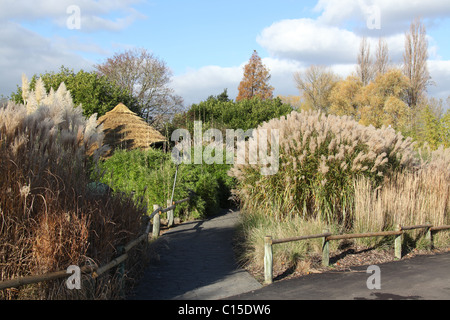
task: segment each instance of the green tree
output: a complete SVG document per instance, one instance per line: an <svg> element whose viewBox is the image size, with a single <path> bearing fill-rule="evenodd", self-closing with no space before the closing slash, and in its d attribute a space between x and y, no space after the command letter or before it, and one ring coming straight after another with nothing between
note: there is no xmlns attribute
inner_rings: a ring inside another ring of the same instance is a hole
<svg viewBox="0 0 450 320"><path fill-rule="evenodd" d="M30 89L34 91L37 79L42 78L47 93L52 89L56 91L63 82L71 93L75 105L82 105L83 113L86 117L90 117L92 114L97 113L99 117L111 110L119 103L123 103L134 112L138 112L137 101L125 90L109 81L106 77L97 75L95 72L86 72L82 70L76 73L74 71L62 66L59 72L47 72L43 74L32 76L30 83ZM22 92L22 88L18 86L17 91L11 94L11 99L17 103L23 103Z"/></svg>
<svg viewBox="0 0 450 320"><path fill-rule="evenodd" d="M447 109L446 113L443 116L440 121L441 131L441 139L442 143L446 149L447 148L450 147L450 109Z"/></svg>
<svg viewBox="0 0 450 320"><path fill-rule="evenodd" d="M281 99L277 98L270 100L262 100L256 97L249 100L243 100L238 102L230 101L221 101L219 98L211 96L205 101L203 101L198 104L193 104L188 111L175 117L172 123L172 128L186 128L193 132L193 121L202 121L204 130L214 128L223 130L228 129L239 129L246 130L255 128L263 122L289 114L294 109L288 104L282 103Z"/></svg>
<svg viewBox="0 0 450 320"><path fill-rule="evenodd" d="M425 105L421 106L421 111L417 118L417 124L415 130L412 135L417 142L421 145L427 143L433 151L442 145L446 148L450 146L450 108L444 114L443 109L443 100L439 99L431 98L427 100Z"/></svg>
<svg viewBox="0 0 450 320"><path fill-rule="evenodd" d="M423 129L419 131L421 131L421 135L420 139L423 141L428 143L432 150L435 150L440 145L441 135L441 125L440 120L434 113L431 107L428 105L424 107L421 115L423 122Z"/></svg>

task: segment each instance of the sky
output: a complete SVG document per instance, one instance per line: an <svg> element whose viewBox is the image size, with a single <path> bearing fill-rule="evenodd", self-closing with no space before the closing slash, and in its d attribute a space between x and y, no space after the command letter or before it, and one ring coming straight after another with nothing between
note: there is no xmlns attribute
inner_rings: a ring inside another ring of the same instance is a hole
<svg viewBox="0 0 450 320"><path fill-rule="evenodd" d="M62 65L75 70L94 71L94 65L102 63L115 54L134 48L144 48L166 62L173 73L171 86L184 100L185 106L205 100L209 95L219 95L226 87L230 98L234 99L243 76L243 68L255 49L271 72L271 84L275 89L274 95L299 95L293 77L294 72L301 71L314 64L325 65L344 78L355 70L356 57L362 36L367 37L374 52L379 36L387 40L392 63L401 63L404 50L404 35L413 19L420 16L425 24L429 43L429 57L428 66L434 85L427 90L430 96L445 99L450 95L450 2L446 0L314 0L306 1L284 0L271 1L265 0L96 0L0 0L0 93L7 97L20 85L23 72L28 76L59 70Z"/></svg>

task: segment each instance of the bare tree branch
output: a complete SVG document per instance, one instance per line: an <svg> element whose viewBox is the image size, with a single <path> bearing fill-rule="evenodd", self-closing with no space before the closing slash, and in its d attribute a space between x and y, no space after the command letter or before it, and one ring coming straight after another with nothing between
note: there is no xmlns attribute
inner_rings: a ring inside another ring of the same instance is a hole
<svg viewBox="0 0 450 320"><path fill-rule="evenodd" d="M364 36L360 45L360 50L358 54L357 61L357 74L364 86L368 84L374 79L375 72L374 71L374 65L372 60L370 56L370 45Z"/></svg>
<svg viewBox="0 0 450 320"><path fill-rule="evenodd" d="M403 57L403 71L405 75L410 81L410 88L408 89L407 100L408 105L412 108L418 105L419 100L422 98L426 91L431 79L427 66L428 52L428 42L426 38L426 31L425 27L420 19L416 18L411 24L409 32L405 34L405 51Z"/></svg>
<svg viewBox="0 0 450 320"><path fill-rule="evenodd" d="M145 49L134 49L115 55L104 63L95 67L98 73L106 76L120 86L127 89L133 97L137 99L140 106L140 112L147 122L157 126L181 110L183 101L181 97L175 95L174 90L169 85L173 74L164 61L159 59Z"/></svg>

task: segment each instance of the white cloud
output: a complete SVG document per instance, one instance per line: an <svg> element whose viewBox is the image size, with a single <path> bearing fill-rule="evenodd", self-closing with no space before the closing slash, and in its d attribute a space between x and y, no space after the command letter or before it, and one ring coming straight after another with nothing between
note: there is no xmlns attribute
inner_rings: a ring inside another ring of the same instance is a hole
<svg viewBox="0 0 450 320"><path fill-rule="evenodd" d="M116 31L124 29L136 20L146 17L130 6L143 1L139 0L117 0L113 1L103 0L78 0L75 4L73 0L42 0L38 1L20 0L2 0L0 3L0 20L16 21L16 22L49 20L56 25L65 29L67 20L71 14L67 14L67 8L74 5L80 9L81 19L81 26L80 31L85 32L90 32L100 30ZM112 17L114 14L119 16Z"/></svg>
<svg viewBox="0 0 450 320"><path fill-rule="evenodd" d="M181 95L184 99L186 106L205 100L208 96L220 94L224 89L228 89L228 95L230 99L235 99L238 94L238 86L243 77L244 67L248 60L237 66L231 67L209 66L203 67L199 69L193 69L189 70L183 74L175 76L172 82L172 86L178 95ZM270 84L275 88L274 95L291 95L298 94L293 78L293 72L304 69L304 65L296 61L283 60L272 58L265 58L261 60L265 66L269 69L271 76Z"/></svg>
<svg viewBox="0 0 450 320"><path fill-rule="evenodd" d="M428 89L428 94L433 97L445 99L450 96L450 86L449 88L450 80L450 60L428 60L428 66L430 74L435 85L430 86Z"/></svg>
<svg viewBox="0 0 450 320"><path fill-rule="evenodd" d="M63 65L75 70L83 69L87 71L92 70L93 62L84 57L110 54L107 50L78 32L67 38L57 36L58 30L51 32L56 35L52 37L46 37L25 27L28 24L49 23L53 26L60 27L63 32L67 27L67 21L73 12L66 11L70 6L75 5L80 9L81 32L90 32L103 30L112 31L120 31L144 16L131 6L143 0L80 0L76 1L70 0L43 0L39 1L19 0L1 0L0 5L0 27L2 31L0 35L0 54L1 58L0 63L0 94L7 95L16 90L16 86L20 85L22 72L29 76L50 71L57 71Z"/></svg>
<svg viewBox="0 0 450 320"><path fill-rule="evenodd" d="M172 87L175 89L176 93L184 98L185 105L189 105L195 103L205 100L211 95L217 95L223 92L224 89L228 89L228 94L231 100L237 96L237 89L243 75L243 65L235 67L206 66L199 69L191 69L180 75L174 76L172 83Z"/></svg>
<svg viewBox="0 0 450 320"><path fill-rule="evenodd" d="M353 61L359 45L360 39L353 32L340 28L323 25L312 19L294 19L279 21L264 29L257 38L257 42L271 53L275 57L300 61L307 63L325 64L340 63L348 63Z"/></svg>
<svg viewBox="0 0 450 320"><path fill-rule="evenodd" d="M314 9L317 12L322 12L321 16L318 18L318 22L330 25L341 25L350 21L359 22L362 27L357 29L360 32L367 32L366 23L374 8L380 11L381 25L380 33L386 36L400 32L406 28L415 17L423 17L430 21L442 18L447 18L450 13L450 6L447 0L430 0L426 1L416 0L399 0L395 1L387 0L319 0Z"/></svg>
<svg viewBox="0 0 450 320"><path fill-rule="evenodd" d="M0 27L3 33L0 33L0 43L3 43L0 47L0 73L2 76L0 79L0 94L8 95L12 92L16 90L16 86L21 84L21 76L24 72L28 77L48 71L57 71L63 65L75 69L83 69L88 71L91 67L92 63L78 55L67 51L62 43L55 45L49 39L45 38L34 32L26 29L15 23L11 22L1 22Z"/></svg>

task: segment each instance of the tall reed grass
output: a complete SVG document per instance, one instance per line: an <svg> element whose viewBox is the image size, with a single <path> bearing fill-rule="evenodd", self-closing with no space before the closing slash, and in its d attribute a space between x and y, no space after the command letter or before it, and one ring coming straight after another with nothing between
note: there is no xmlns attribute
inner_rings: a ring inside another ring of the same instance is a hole
<svg viewBox="0 0 450 320"><path fill-rule="evenodd" d="M37 82L35 91L29 91L25 77L22 86L25 104L21 105L10 102L0 110L0 281L24 276L40 274L66 269L70 265L82 266L89 263L103 265L116 255L117 246L135 238L140 233L143 210L135 205L131 199L117 195L92 196L87 188L91 171L95 169L96 160L108 149L102 144L103 136L102 129L97 127L96 116L86 119L82 116L82 108L74 106L70 95L63 83L57 91L46 92L41 81ZM117 298L117 278L112 274L83 286L82 290L68 291L63 281L48 282L0 292L0 299L30 299Z"/></svg>
<svg viewBox="0 0 450 320"><path fill-rule="evenodd" d="M416 168L396 173L379 187L375 187L366 178L360 177L354 183L355 192L354 210L355 214L354 231L359 232L364 232L390 230L394 230L397 224L405 226L417 225L429 223L436 226L450 224L450 150L442 147L431 153L431 158ZM436 234L434 241L436 246L447 246L450 242L450 236L446 231ZM378 239L366 239L357 241L370 245L375 245Z"/></svg>

